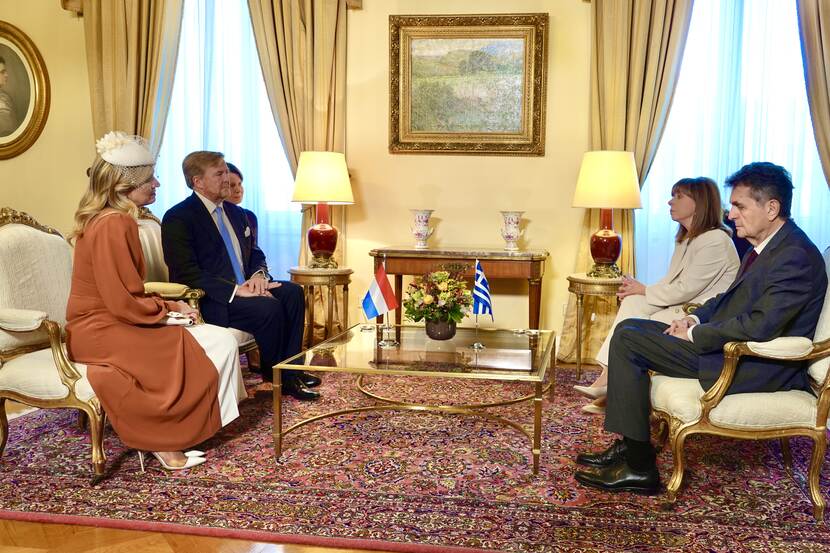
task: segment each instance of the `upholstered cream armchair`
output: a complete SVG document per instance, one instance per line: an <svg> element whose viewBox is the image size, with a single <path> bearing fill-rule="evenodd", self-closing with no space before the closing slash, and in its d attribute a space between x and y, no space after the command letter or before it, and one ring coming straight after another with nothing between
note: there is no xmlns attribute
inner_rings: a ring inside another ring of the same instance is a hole
<svg viewBox="0 0 830 553"><path fill-rule="evenodd" d="M145 293L155 293L168 300L186 300L193 308L198 308L198 300L204 296L204 291L197 289L192 289L183 284L169 282L169 276L168 269L164 260L161 237L161 222L147 207L140 208L138 223L140 240L146 268ZM229 328L239 345L240 353L246 353L258 349L252 334L233 328Z"/></svg>
<svg viewBox="0 0 830 553"><path fill-rule="evenodd" d="M828 290L813 341L803 337L783 337L767 342L729 342L724 348L725 358L723 371L713 387L705 393L697 380L652 375L651 399L654 416L663 423L660 439L664 444L667 436L673 455L673 472L667 487L668 500L674 502L683 479L684 467L683 446L687 437L693 434L709 434L753 440L780 439L786 468L792 475L792 462L788 438L794 436L805 436L813 439L814 447L808 473L809 490L816 520L823 522L825 503L818 486L827 443L827 423L830 406L830 379L827 374L830 362L830 292ZM808 392L795 390L770 393L751 393L726 395L741 355L783 360L810 360L809 373L818 397ZM824 253L826 267L830 262L830 247Z"/></svg>
<svg viewBox="0 0 830 553"><path fill-rule="evenodd" d="M91 434L94 482L103 477L106 459L102 445L105 415L86 377L86 366L69 360L61 337L71 283L72 265L72 249L56 230L40 225L25 213L2 207L0 211L0 457L8 439L7 399L40 408L75 408L87 415Z"/></svg>

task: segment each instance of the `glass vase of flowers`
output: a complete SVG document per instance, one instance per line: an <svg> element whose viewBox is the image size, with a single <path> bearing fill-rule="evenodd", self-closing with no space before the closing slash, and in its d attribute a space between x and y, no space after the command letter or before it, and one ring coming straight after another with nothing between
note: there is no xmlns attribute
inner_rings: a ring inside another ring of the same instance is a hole
<svg viewBox="0 0 830 553"><path fill-rule="evenodd" d="M463 271L438 270L422 276L418 276L408 285L403 303L405 310L406 317L414 322L425 321L427 334L431 339L444 340L452 338L456 331L456 324L462 320L469 312L472 304L472 295L461 275Z"/></svg>

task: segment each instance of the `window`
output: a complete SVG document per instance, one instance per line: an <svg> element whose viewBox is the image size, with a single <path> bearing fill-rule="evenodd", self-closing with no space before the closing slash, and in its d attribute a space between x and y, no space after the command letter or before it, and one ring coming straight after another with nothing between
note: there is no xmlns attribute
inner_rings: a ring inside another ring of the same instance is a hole
<svg viewBox="0 0 830 553"><path fill-rule="evenodd" d="M246 2L226 2L210 0L185 0L177 67L171 102L157 168L161 184L153 210L158 216L190 194L181 172L181 162L188 153L197 150L223 151L227 161L234 163L243 172L245 193L242 205L257 214L259 226L258 240L275 278L285 278L289 267L297 264L301 232L301 211L290 202L293 189L293 177L276 128L264 84Z"/></svg>
<svg viewBox="0 0 830 553"><path fill-rule="evenodd" d="M804 79L795 2L772 0L737 0L726 2L715 0L696 0L680 75L666 129L653 165L642 190L643 209L635 211L635 244L638 280L651 284L664 276L674 247L673 239L677 226L669 217L667 204L673 183L684 177L709 176L722 185L727 177L745 164L754 161L770 161L789 169L795 186L792 217L821 250L830 244L830 217L826 216L830 202L828 187L821 169L812 129ZM728 205L729 191L722 189L724 205Z"/></svg>

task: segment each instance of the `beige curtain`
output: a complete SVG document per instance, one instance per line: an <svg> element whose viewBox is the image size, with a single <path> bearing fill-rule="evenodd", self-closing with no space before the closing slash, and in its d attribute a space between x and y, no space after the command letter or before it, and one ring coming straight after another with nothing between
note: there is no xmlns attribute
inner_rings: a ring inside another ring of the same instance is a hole
<svg viewBox="0 0 830 553"><path fill-rule="evenodd" d="M83 13L94 132L97 139L113 129L147 137L154 153L158 153L170 104L177 57L182 16L183 0L83 0Z"/></svg>
<svg viewBox="0 0 830 553"><path fill-rule="evenodd" d="M797 0L800 35L807 93L814 133L826 181L830 182L830 9L830 0Z"/></svg>
<svg viewBox="0 0 830 553"><path fill-rule="evenodd" d="M692 0L592 0L591 109L591 150L624 150L633 152L641 183L645 180L664 129L676 84L692 13ZM582 360L594 358L612 323L616 312L616 298L586 297L583 306ZM623 272L634 273L633 230L633 215L631 210L614 211L615 229L624 237L620 265ZM558 359L568 362L576 362L576 301L571 296L567 309ZM589 210L584 219L577 261L577 271L588 271L592 263L589 251L589 237L599 226L599 210Z"/></svg>
<svg viewBox="0 0 830 553"><path fill-rule="evenodd" d="M296 173L299 154L304 150L345 152L345 104L346 0L248 0L256 43L267 91L280 136L292 169ZM326 338L327 296L318 286L315 293L314 341ZM345 210L341 207L331 206L331 222L340 232L334 259L342 266L345 240ZM306 264L309 256L306 240L306 231L314 223L314 209L304 209L300 264ZM342 331L343 299L339 294L336 299L334 333Z"/></svg>

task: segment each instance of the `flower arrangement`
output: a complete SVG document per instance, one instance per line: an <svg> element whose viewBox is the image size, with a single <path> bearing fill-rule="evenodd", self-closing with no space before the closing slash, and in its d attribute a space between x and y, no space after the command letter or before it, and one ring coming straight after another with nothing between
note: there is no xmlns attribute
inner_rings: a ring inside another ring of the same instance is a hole
<svg viewBox="0 0 830 553"><path fill-rule="evenodd" d="M469 313L472 302L472 295L461 276L460 271L439 270L420 276L415 277L406 290L407 294L403 302L406 316L411 320L417 322L423 319L429 321L450 321L458 323Z"/></svg>

